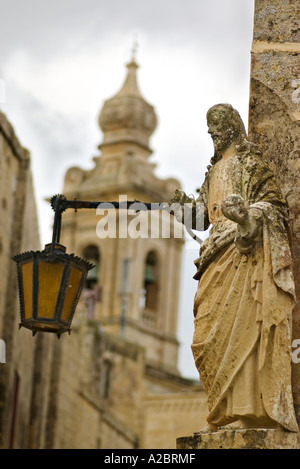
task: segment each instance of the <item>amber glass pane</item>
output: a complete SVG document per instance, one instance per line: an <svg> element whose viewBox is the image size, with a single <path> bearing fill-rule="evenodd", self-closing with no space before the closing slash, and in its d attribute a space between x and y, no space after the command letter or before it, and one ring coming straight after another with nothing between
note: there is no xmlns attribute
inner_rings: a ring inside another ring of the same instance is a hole
<svg viewBox="0 0 300 469"><path fill-rule="evenodd" d="M83 273L78 269L72 266L71 270L68 284L67 286L65 300L61 316L61 320L68 321L69 316L72 309L73 304L75 300L78 289Z"/></svg>
<svg viewBox="0 0 300 469"><path fill-rule="evenodd" d="M22 279L23 290L24 306L24 315L25 319L28 319L32 317L33 287L33 261L21 265Z"/></svg>
<svg viewBox="0 0 300 469"><path fill-rule="evenodd" d="M37 313L38 317L49 318L49 319L53 318L62 279L63 272L65 264L61 263L39 262L38 287L38 309Z"/></svg>

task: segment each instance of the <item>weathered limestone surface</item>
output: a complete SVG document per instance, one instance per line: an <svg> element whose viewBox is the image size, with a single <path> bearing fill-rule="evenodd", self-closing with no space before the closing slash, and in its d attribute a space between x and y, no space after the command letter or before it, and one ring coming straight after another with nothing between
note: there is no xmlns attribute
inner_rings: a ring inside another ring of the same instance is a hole
<svg viewBox="0 0 300 469"><path fill-rule="evenodd" d="M290 216L289 221L291 232L297 302L293 315L293 339L300 338L300 188L299 179L300 165L300 39L299 17L300 13L300 3L293 0L275 0L271 2L267 0L255 0L254 36L252 52L250 102L249 121L249 138L258 144L265 158L272 167L280 184L289 206ZM300 390L300 364L293 363L293 393L295 406L299 420Z"/></svg>
<svg viewBox="0 0 300 469"><path fill-rule="evenodd" d="M177 439L177 449L300 449L300 433L294 433L276 429L228 429L216 432L200 432L188 437L182 437Z"/></svg>
<svg viewBox="0 0 300 469"><path fill-rule="evenodd" d="M34 371L34 363L35 343L29 334L23 334L18 331L19 315L19 302L16 288L17 282L17 272L15 264L10 257L24 250L39 249L40 247L34 191L30 167L30 155L28 150L22 146L17 137L13 127L5 115L0 110L0 203L1 209L0 232L0 338L6 342L6 364L1 364L0 375L0 448L10 448L17 449L25 446L29 439L29 421L31 425L33 420L33 406L28 398L33 389L32 379Z"/></svg>

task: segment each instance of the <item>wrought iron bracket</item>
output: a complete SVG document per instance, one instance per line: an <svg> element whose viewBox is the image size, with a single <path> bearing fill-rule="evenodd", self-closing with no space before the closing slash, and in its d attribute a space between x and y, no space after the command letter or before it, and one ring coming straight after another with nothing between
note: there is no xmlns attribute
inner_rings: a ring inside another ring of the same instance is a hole
<svg viewBox="0 0 300 469"><path fill-rule="evenodd" d="M53 251L56 244L60 244L61 223L62 213L66 210L71 208L76 210L81 209L97 209L100 204L104 207L107 203L107 208L111 208L112 206L117 209L127 209L134 208L133 204L139 204L137 210L164 210L168 211L169 207L167 203L147 203L136 200L120 202L112 201L86 201L74 199L67 199L63 194L57 194L50 199L51 206L55 213L54 220L51 251ZM202 244L202 240L191 230L186 225L185 227L189 235L200 244Z"/></svg>

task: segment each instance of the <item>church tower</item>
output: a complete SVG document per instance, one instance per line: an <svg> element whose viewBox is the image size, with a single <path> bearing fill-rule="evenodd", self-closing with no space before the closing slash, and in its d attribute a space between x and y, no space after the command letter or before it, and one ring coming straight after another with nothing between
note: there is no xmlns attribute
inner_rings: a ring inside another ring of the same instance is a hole
<svg viewBox="0 0 300 469"><path fill-rule="evenodd" d="M78 311L99 322L104 331L145 347L146 361L150 366L177 374L178 348L177 323L183 237L172 215L162 211L136 212L121 210L102 211L81 210L77 213L69 211L63 215L62 240L70 252L74 252L95 264L95 268L90 272ZM66 172L63 194L69 198L107 202L112 201L139 201L147 203L161 203L169 200L180 185L178 181L172 178L163 180L154 174L155 165L150 161L151 151L149 140L157 125L157 117L154 109L143 97L137 84L137 63L133 58L127 65L127 74L122 87L114 96L105 101L99 115L99 125L104 137L99 147L100 155L94 158L95 166L89 171L74 166Z"/></svg>
<svg viewBox="0 0 300 469"><path fill-rule="evenodd" d="M102 205L96 210L68 210L63 214L61 243L71 252L92 262L96 266L89 273L72 324L72 335L63 334L59 341L53 337L49 368L43 371L46 383L41 400L45 409L45 419L37 425L40 442L37 447L48 448L90 449L175 448L178 435L194 433L205 425L206 407L206 396L200 383L181 376L177 368L179 344L177 337L178 306L183 242L182 226L165 210L106 210ZM97 201L102 203L129 201L158 204L169 200L180 185L176 179L160 179L155 175L149 140L157 125L157 118L153 107L143 98L137 83L137 64L133 58L127 66L126 78L119 92L104 103L99 116L99 124L103 134L102 142L99 146L100 154L94 158L94 167L88 171L74 166L65 175L63 194L69 199Z"/></svg>

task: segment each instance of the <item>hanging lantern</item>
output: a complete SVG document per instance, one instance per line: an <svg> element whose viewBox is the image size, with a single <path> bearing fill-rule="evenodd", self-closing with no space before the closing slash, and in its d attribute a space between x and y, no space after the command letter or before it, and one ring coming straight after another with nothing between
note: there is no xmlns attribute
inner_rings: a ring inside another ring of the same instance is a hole
<svg viewBox="0 0 300 469"><path fill-rule="evenodd" d="M89 270L95 266L73 254L67 254L65 247L57 243L46 245L44 250L35 252L32 251L17 255L13 258L17 264L19 291L21 321L19 325L32 330L33 336L37 331L50 332L56 333L59 337L63 332L70 332L71 328L71 324L77 304Z"/></svg>

